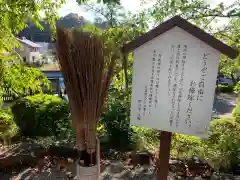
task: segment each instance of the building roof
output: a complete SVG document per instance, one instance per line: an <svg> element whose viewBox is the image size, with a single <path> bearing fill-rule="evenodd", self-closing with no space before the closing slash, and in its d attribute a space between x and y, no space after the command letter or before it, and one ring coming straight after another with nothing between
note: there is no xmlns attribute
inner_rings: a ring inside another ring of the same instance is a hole
<svg viewBox="0 0 240 180"><path fill-rule="evenodd" d="M176 16L166 21L155 28L146 33L141 36L138 37L134 40L125 45L124 45L122 49L123 53L128 53L132 51L147 42L150 41L156 37L177 26L184 30L193 36L201 40L213 48L219 51L229 57L233 59L237 57L238 56L238 52L234 49L230 47L214 37L202 30L196 26L195 26L179 16Z"/></svg>
<svg viewBox="0 0 240 180"><path fill-rule="evenodd" d="M58 64L49 64L51 65L46 65L41 68L41 71L60 71L60 68Z"/></svg>
<svg viewBox="0 0 240 180"><path fill-rule="evenodd" d="M21 43L34 48L40 48L43 46L40 46L40 45L29 40L24 38L23 39L17 38L17 40Z"/></svg>

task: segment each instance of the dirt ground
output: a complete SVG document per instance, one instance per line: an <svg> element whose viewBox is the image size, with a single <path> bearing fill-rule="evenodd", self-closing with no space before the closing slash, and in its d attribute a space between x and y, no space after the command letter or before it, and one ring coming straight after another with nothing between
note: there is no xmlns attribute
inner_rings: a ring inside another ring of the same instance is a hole
<svg viewBox="0 0 240 180"><path fill-rule="evenodd" d="M133 169L129 166L125 165L123 162L117 161L107 161L109 162L105 164L105 166L102 170L101 175L99 180L155 180L155 174L156 174L153 167L147 166L149 167L137 167ZM58 170L51 169L47 169L43 171L36 175L34 172L34 168L25 168L18 173L14 173L14 172L6 174L7 173L0 173L0 180L54 180L66 180L66 177L63 172L61 172ZM215 175L210 179L215 180L240 180L240 176L224 175L222 179L219 175ZM70 167L68 167L68 171L72 173L74 177L76 172L75 170L75 166L74 164ZM170 173L169 180L174 180L173 173ZM190 178L188 179L197 180L203 180L200 178Z"/></svg>
<svg viewBox="0 0 240 180"><path fill-rule="evenodd" d="M156 175L155 169L151 166L139 167L133 168L124 162L118 161L105 161L101 167L101 173L100 180L155 180L155 173ZM46 168L46 169L36 173L36 168L27 166L28 167L22 167L16 168L19 170L12 170L8 169L8 172L4 172L0 170L0 180L59 180L66 180L66 174L55 168ZM220 117L222 116L231 115L232 109L235 108L237 95L235 94L218 94L215 98L213 108L213 112L214 116ZM220 176L215 174L210 180L240 180L240 176L235 176L224 174ZM66 168L68 173L75 177L76 173L76 169L75 164L71 164ZM169 176L169 180L174 180L174 174L170 172ZM195 180L203 180L200 178L195 178ZM192 179L194 178L189 178Z"/></svg>

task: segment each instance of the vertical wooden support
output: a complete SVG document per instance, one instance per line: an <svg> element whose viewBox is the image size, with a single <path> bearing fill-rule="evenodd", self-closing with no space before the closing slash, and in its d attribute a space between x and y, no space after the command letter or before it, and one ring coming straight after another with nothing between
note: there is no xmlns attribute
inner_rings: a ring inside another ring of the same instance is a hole
<svg viewBox="0 0 240 180"><path fill-rule="evenodd" d="M157 180L167 180L169 168L170 151L171 145L171 141L172 133L170 132L162 131L160 137L160 145L159 160L160 160L158 164L158 169Z"/></svg>

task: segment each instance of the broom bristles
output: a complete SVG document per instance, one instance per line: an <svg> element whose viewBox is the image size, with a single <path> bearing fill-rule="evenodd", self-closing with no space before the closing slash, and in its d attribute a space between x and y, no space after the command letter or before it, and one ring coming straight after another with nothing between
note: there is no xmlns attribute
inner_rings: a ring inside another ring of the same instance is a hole
<svg viewBox="0 0 240 180"><path fill-rule="evenodd" d="M59 63L64 76L66 89L68 93L72 115L73 125L79 137L77 137L77 143L81 151L82 150L86 150L89 152L95 152L96 146L96 126L100 115L100 111L107 93L108 88L112 76L114 64L113 59L109 58L104 48L103 40L98 36L93 35L90 33L73 30L65 30L57 27L57 41L56 45L59 59Z"/></svg>

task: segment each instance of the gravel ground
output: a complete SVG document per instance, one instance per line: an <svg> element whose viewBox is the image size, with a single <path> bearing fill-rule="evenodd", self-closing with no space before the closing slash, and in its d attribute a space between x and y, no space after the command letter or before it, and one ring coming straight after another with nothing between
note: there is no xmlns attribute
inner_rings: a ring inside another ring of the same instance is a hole
<svg viewBox="0 0 240 180"><path fill-rule="evenodd" d="M102 172L99 180L156 180L155 177L154 168L150 167L137 167L133 169L129 166L124 165L123 163L118 161L113 161L115 162L109 162L109 164L105 165L104 169L102 169ZM19 173L14 175L12 174L6 174L0 173L0 180L37 180L35 179L42 180L66 180L64 173L61 172L56 170L50 169L48 171L42 172L39 174L37 178L34 178L34 174L32 172L33 168L26 168ZM240 180L240 176L238 176L224 175L223 179L216 175L210 179L215 180ZM72 167L69 167L69 171L71 171L75 176L75 167L73 164ZM173 174L169 173L171 174L168 179L173 180ZM203 180L200 178L191 178L191 180Z"/></svg>

